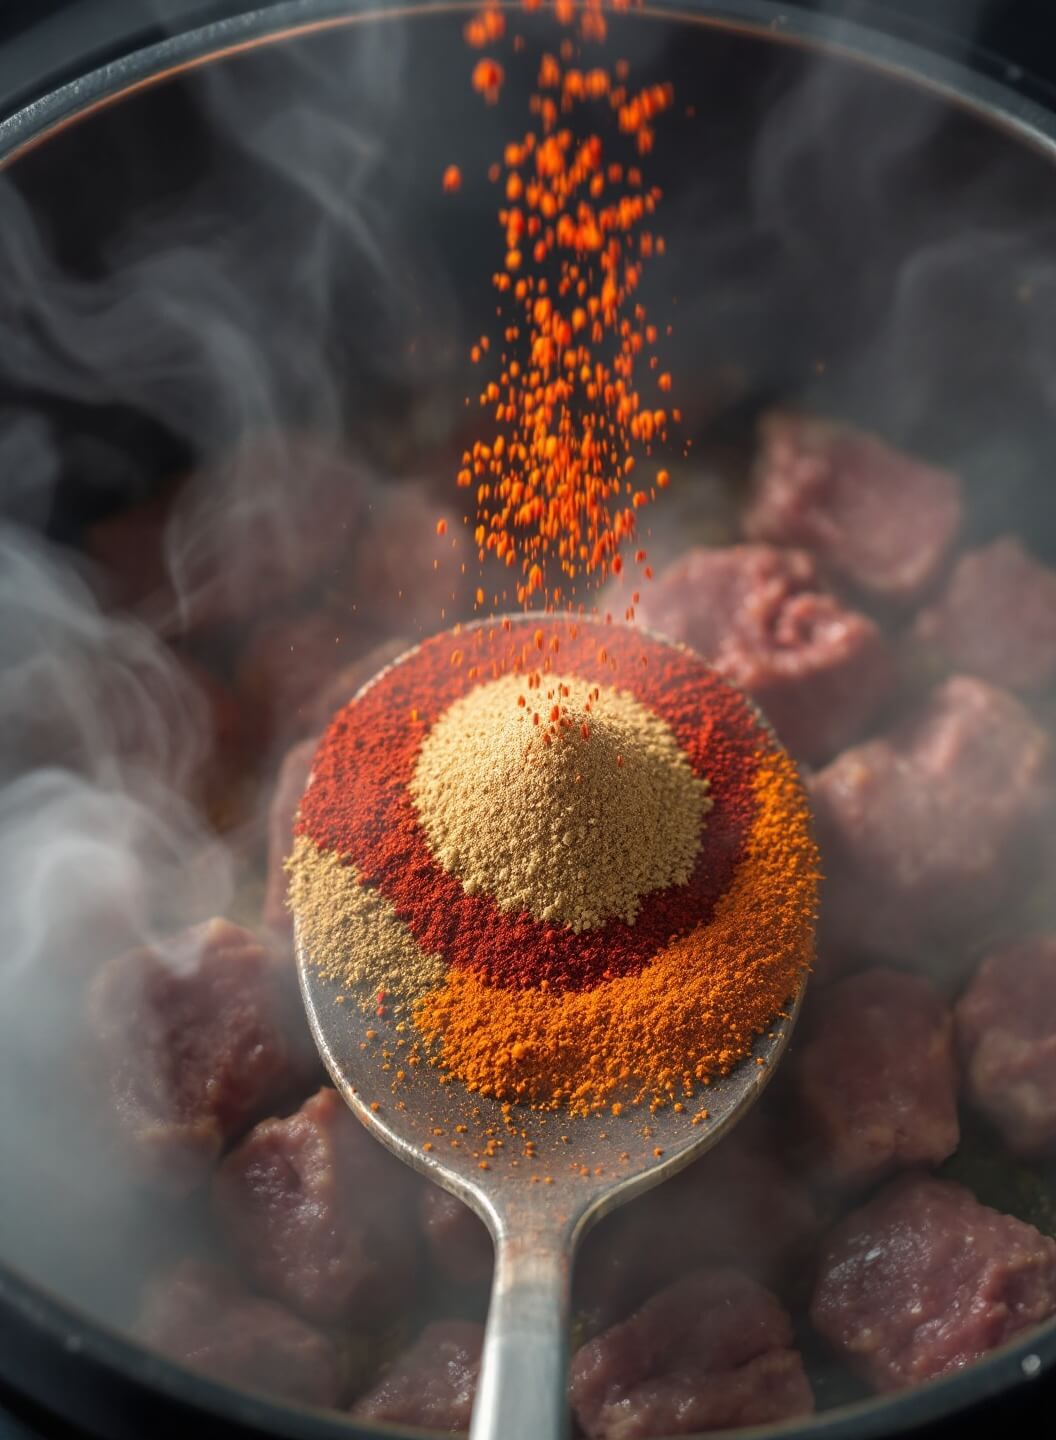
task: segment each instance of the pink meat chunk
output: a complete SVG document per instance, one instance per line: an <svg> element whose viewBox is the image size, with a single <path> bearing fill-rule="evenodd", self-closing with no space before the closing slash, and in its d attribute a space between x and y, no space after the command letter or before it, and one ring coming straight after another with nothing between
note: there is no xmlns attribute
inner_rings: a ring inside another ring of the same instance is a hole
<svg viewBox="0 0 1056 1440"><path fill-rule="evenodd" d="M450 1284L462 1287L477 1287L486 1285L491 1279L494 1258L492 1242L482 1221L457 1197L436 1185L427 1185L420 1196L419 1213L430 1262L435 1272Z"/></svg>
<svg viewBox="0 0 1056 1440"><path fill-rule="evenodd" d="M1056 571L1035 560L1016 537L1005 536L960 557L939 600L918 616L912 638L928 660L958 671L973 674L1016 691L1039 692L1056 685Z"/></svg>
<svg viewBox="0 0 1056 1440"><path fill-rule="evenodd" d="M287 1118L272 1118L259 1123L221 1166L214 1181L214 1209L223 1232L251 1284L313 1322L338 1323L357 1317L372 1324L394 1314L413 1294L417 1264L411 1174L370 1137L333 1090L323 1088Z"/></svg>
<svg viewBox="0 0 1056 1440"><path fill-rule="evenodd" d="M761 426L754 499L745 519L745 533L750 539L801 547L814 554L825 569L867 598L890 604L914 602L938 579L959 531L962 513L961 486L956 476L894 449L870 434L804 416L780 413L767 416Z"/></svg>
<svg viewBox="0 0 1056 1440"><path fill-rule="evenodd" d="M808 781L826 878L823 895L822 930L825 944L919 963L930 948L961 944L1028 880L1040 822L1050 797L1050 746L1044 731L1013 696L978 679L955 676L936 688L920 709L889 734L847 750Z"/></svg>
<svg viewBox="0 0 1056 1440"><path fill-rule="evenodd" d="M352 1405L351 1413L357 1419L379 1421L444 1433L460 1433L468 1430L479 1370L484 1328L469 1321L449 1320L428 1324L415 1343L395 1360L373 1389Z"/></svg>
<svg viewBox="0 0 1056 1440"><path fill-rule="evenodd" d="M790 1067L797 1122L813 1172L822 1182L850 1188L870 1185L898 1169L941 1162L954 1152L959 1141L952 1015L932 984L919 977L878 966L847 978L808 998L800 1033L794 1039Z"/></svg>
<svg viewBox="0 0 1056 1440"><path fill-rule="evenodd" d="M84 550L101 570L106 598L115 609L133 609L158 596L167 586L164 553L164 535L169 516L170 497L166 495L127 507L87 527L83 537Z"/></svg>
<svg viewBox="0 0 1056 1440"><path fill-rule="evenodd" d="M814 1204L806 1187L767 1149L744 1144L738 1134L652 1192L607 1216L588 1237L575 1271L575 1306L593 1324L608 1324L624 1316L656 1290L700 1265L731 1264L768 1284L786 1282L817 1232Z"/></svg>
<svg viewBox="0 0 1056 1440"><path fill-rule="evenodd" d="M187 1260L151 1283L145 1296L138 1334L145 1342L177 1362L231 1386L261 1391L284 1401L330 1407L339 1403L341 1387L341 1367L336 1348L328 1337L275 1302L252 1295L232 1276L214 1266Z"/></svg>
<svg viewBox="0 0 1056 1440"><path fill-rule="evenodd" d="M162 949L140 949L117 956L94 980L88 1010L96 1056L120 1134L146 1175L174 1187L187 1188L204 1179L225 1146L285 1095L296 1081L296 1066L285 1024L285 1009L275 962L251 932L219 918L178 935Z"/></svg>
<svg viewBox="0 0 1056 1440"><path fill-rule="evenodd" d="M411 648L410 641L398 636L378 643L364 654L333 673L315 695L310 710L311 729L322 732L336 711L348 703L367 682Z"/></svg>
<svg viewBox="0 0 1056 1440"><path fill-rule="evenodd" d="M254 630L236 662L235 687L246 725L263 745L287 740L316 728L317 697L341 674L362 660L376 640L376 632L364 629L345 607L330 605L264 621Z"/></svg>
<svg viewBox="0 0 1056 1440"><path fill-rule="evenodd" d="M244 737L242 712L235 695L217 675L187 654L179 654L179 663L185 677L198 692L206 709L213 751L231 765L236 765L244 753Z"/></svg>
<svg viewBox="0 0 1056 1440"><path fill-rule="evenodd" d="M638 614L642 624L689 645L757 702L791 753L811 763L820 763L862 733L890 691L894 672L887 645L875 623L826 591L811 557L801 551L783 551L763 544L715 548L698 547L688 551L642 591Z"/></svg>
<svg viewBox="0 0 1056 1440"><path fill-rule="evenodd" d="M968 1093L975 1105L988 1116L1013 1151L1025 1155L1039 1155L1056 1151L1056 938L1050 935L1026 940L989 955L958 1002L955 1013L958 1045Z"/></svg>
<svg viewBox="0 0 1056 1440"><path fill-rule="evenodd" d="M427 634L465 615L472 602L470 583L460 567L470 554L461 517L450 507L438 504L421 484L404 484L376 489L340 587L347 603L355 606L355 613L382 633Z"/></svg>
<svg viewBox="0 0 1056 1440"><path fill-rule="evenodd" d="M964 1186L915 1173L897 1179L835 1227L824 1246L810 1309L812 1323L837 1353L881 1392L896 1390L960 1369L1056 1312L1056 1243L1025 1222L982 1206Z"/></svg>
<svg viewBox="0 0 1056 1440"><path fill-rule="evenodd" d="M268 812L267 865L263 911L265 922L278 933L288 935L292 933L292 917L286 905L287 881L284 863L292 848L294 823L311 769L318 740L314 737L297 744L288 751L280 767Z"/></svg>
<svg viewBox="0 0 1056 1440"><path fill-rule="evenodd" d="M247 441L236 453L190 477L181 488L164 538L173 614L160 620L163 629L190 632L259 620L263 613L289 603L297 594L328 581L357 537L368 488L366 478L354 462L323 439L289 433L264 435Z"/></svg>
<svg viewBox="0 0 1056 1440"><path fill-rule="evenodd" d="M570 1396L575 1414L589 1440L634 1440L773 1422L812 1413L813 1398L787 1315L775 1297L752 1280L731 1269L696 1270L660 1291L629 1319L588 1342L573 1357Z"/></svg>

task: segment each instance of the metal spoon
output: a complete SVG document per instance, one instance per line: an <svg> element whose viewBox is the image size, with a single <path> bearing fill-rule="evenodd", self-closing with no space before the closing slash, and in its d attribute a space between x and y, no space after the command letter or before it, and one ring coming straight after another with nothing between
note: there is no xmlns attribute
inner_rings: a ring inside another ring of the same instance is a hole
<svg viewBox="0 0 1056 1440"><path fill-rule="evenodd" d="M575 1248L591 1224L613 1208L676 1173L726 1135L762 1093L786 1047L801 1004L803 986L767 1035L759 1037L750 1056L683 1109L626 1106L621 1114L580 1117L501 1104L472 1094L432 1064L381 1069L381 1055L407 1053L394 1019L335 999L344 987L322 977L306 948L295 912L295 939L301 990L313 1036L335 1086L364 1125L400 1158L468 1203L489 1227L495 1246L495 1269L470 1440L558 1440L568 1432L567 1376L571 1270ZM413 649L393 663L398 667L417 654ZM368 690L392 665L362 687ZM394 1089L392 1070L403 1075Z"/></svg>
<svg viewBox="0 0 1056 1440"><path fill-rule="evenodd" d="M761 1094L787 1044L802 998L802 986L789 1012L730 1075L709 1085L706 1094L707 1119L694 1104L680 1114L670 1107L579 1118L515 1107L508 1119L498 1101L481 1099L455 1083L441 1083L441 1070L425 1063L408 1072L394 1097L388 1075L379 1072L377 1039L363 1046L367 1029L382 1034L391 1022L334 1000L340 987L321 978L297 935L297 951L301 988L313 1035L334 1084L363 1124L403 1160L468 1203L487 1224L495 1244L496 1263L470 1440L559 1440L568 1430L567 1380L571 1266L575 1248L590 1225L609 1210L674 1174L725 1136Z"/></svg>

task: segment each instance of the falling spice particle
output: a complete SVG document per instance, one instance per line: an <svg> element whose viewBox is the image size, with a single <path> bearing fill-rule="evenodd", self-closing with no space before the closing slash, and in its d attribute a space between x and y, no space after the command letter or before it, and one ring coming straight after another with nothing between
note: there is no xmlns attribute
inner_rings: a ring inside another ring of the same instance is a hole
<svg viewBox="0 0 1056 1440"><path fill-rule="evenodd" d="M488 104L497 104L505 77L503 67L492 59L481 59L475 67L472 76L473 88L482 95Z"/></svg>
<svg viewBox="0 0 1056 1440"><path fill-rule="evenodd" d="M476 490L475 536L480 562L492 558L511 570L517 603L563 608L580 579L591 582L622 571L621 547L635 535L636 513L649 497L639 489L629 504L624 486L639 454L650 455L667 441L670 415L658 399L672 389L672 374L659 368L658 326L649 320L640 294L645 267L666 248L653 226L663 193L642 172L655 145L658 120L674 106L674 89L664 82L633 88L627 62L583 64L589 46L605 41L608 23L600 0L555 0L554 15L560 27L579 30L539 60L527 124L487 173L502 189L497 215L503 250L491 280L498 294L498 330L506 346L496 345L494 366L478 394L479 406L494 428L462 453L457 484ZM506 33L504 12L489 2L465 25L465 41L474 50L497 46ZM475 61L472 88L494 105L506 80L503 66L491 54ZM488 353L484 336L469 351L475 365ZM656 398L643 391L638 371L650 374ZM577 111L588 116L585 127L573 127Z"/></svg>

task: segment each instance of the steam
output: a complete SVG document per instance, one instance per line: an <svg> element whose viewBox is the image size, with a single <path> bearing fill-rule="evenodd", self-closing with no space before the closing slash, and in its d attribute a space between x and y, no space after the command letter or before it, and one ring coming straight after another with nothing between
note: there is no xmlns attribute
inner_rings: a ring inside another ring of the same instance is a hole
<svg viewBox="0 0 1056 1440"><path fill-rule="evenodd" d="M141 1200L112 1162L82 1074L84 988L105 961L131 946L153 943L172 928L225 909L232 894L232 859L205 826L188 796L190 783L209 746L207 715L202 697L156 638L136 622L104 616L70 558L26 530L0 526L0 767L0 1132L3 1136L5 1181L0 1198L0 1252L65 1294L111 1316L127 1305L120 1250L132 1257L155 1244ZM96 1235L93 1247L82 1244L86 1232Z"/></svg>
<svg viewBox="0 0 1056 1440"><path fill-rule="evenodd" d="M431 272L371 187L388 154L388 117L399 113L404 44L398 23L334 36L325 68L294 52L273 57L260 90L220 66L196 87L199 114L240 158L115 231L96 262L70 264L39 224L14 179L0 175L0 649L0 1110L5 1179L0 1196L0 1254L94 1311L128 1323L140 1277L165 1249L187 1248L196 1221L145 1199L113 1157L83 1064L85 989L105 962L132 946L158 946L178 964L174 935L213 914L260 913L239 899L256 854L272 777L243 799L239 823L220 835L201 812L203 775L217 757L214 715L191 650L224 650L226 629L289 604L350 539L375 467L345 428L362 404L352 368L334 358L340 294L353 293L372 341L371 373L427 390L447 361L442 337L453 310L443 275ZM138 617L109 610L109 576L44 534L70 507L137 503L155 494L159 475L149 456L70 437L50 416L114 408L138 418L191 476L166 516L149 514L123 541L126 558L147 572ZM71 461L88 458L89 474L71 476ZM232 173L243 177L237 200L225 188ZM428 291L431 326L423 327L421 300Z"/></svg>

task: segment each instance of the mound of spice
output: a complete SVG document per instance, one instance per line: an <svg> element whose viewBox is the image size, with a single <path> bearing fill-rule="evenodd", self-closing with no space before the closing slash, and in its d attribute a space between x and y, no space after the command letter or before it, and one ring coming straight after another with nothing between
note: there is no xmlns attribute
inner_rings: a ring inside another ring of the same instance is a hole
<svg viewBox="0 0 1056 1440"><path fill-rule="evenodd" d="M577 1113L683 1099L742 1059L795 993L812 958L818 865L804 794L795 767L751 705L689 652L620 626L552 619L482 624L460 634L453 664L451 634L434 637L386 673L335 716L319 747L298 817L290 899L309 954L352 1000L375 1005L379 989L405 1017L427 1056L478 1094Z"/></svg>
<svg viewBox="0 0 1056 1440"><path fill-rule="evenodd" d="M432 852L444 869L459 876L466 894L488 893L501 911L525 911L538 921L556 921L579 933L617 915L633 923L645 893L688 881L700 843L708 783L695 775L667 723L625 691L586 685L575 676L549 675L539 690L529 690L521 676L511 675L474 688L445 710L424 740L410 786Z"/></svg>

